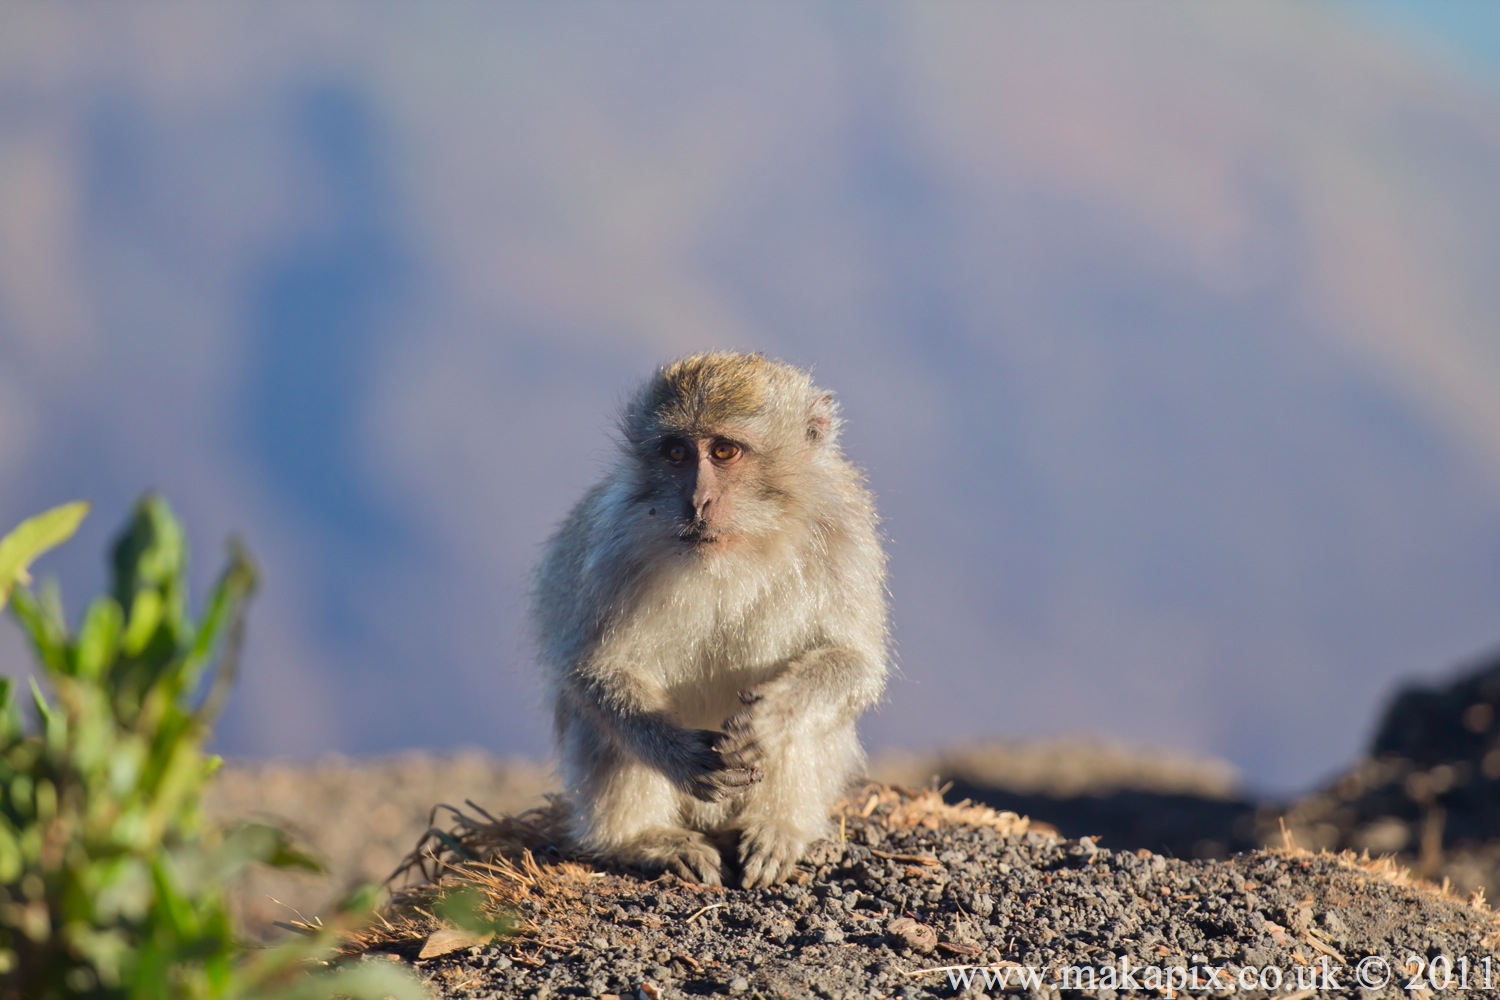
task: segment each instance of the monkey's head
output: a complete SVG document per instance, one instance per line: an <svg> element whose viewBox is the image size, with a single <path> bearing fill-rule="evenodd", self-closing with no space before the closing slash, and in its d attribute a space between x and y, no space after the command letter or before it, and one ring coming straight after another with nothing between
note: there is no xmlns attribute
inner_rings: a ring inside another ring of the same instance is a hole
<svg viewBox="0 0 1500 1000"><path fill-rule="evenodd" d="M625 408L622 429L630 464L638 485L634 495L641 512L661 525L661 533L687 549L702 551L734 547L739 542L769 537L786 529L829 477L818 473L840 458L837 447L838 415L833 395L816 387L806 372L756 354L710 353L689 356L662 367Z"/></svg>

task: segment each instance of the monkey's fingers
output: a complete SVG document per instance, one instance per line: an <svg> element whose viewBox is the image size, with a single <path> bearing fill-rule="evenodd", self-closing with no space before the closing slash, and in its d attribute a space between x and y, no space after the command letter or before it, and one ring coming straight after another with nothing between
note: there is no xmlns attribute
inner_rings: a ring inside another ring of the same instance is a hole
<svg viewBox="0 0 1500 1000"><path fill-rule="evenodd" d="M740 792L764 779L764 773L759 767L730 767L714 773L711 780L718 786L727 790L732 794Z"/></svg>
<svg viewBox="0 0 1500 1000"><path fill-rule="evenodd" d="M751 705L763 700L764 696L762 693L753 689L747 689L738 692L738 698L741 703L747 705Z"/></svg>
<svg viewBox="0 0 1500 1000"><path fill-rule="evenodd" d="M763 772L758 768L729 768L706 773L697 778L690 784L688 791L695 797L706 802L717 802L741 794L754 784L763 779Z"/></svg>
<svg viewBox="0 0 1500 1000"><path fill-rule="evenodd" d="M752 711L748 707L725 719L721 725L729 742L735 742L742 743L752 741L755 737L756 728ZM721 739L717 744L721 746L725 744L725 740Z"/></svg>
<svg viewBox="0 0 1500 1000"><path fill-rule="evenodd" d="M747 733L742 736L731 735L716 746L721 760L727 768L748 769L755 768L764 760L765 754L759 742L752 734Z"/></svg>
<svg viewBox="0 0 1500 1000"><path fill-rule="evenodd" d="M754 753L759 753L759 740L755 729L748 717L741 714L726 719L723 724L724 731L713 743L714 749L722 755L726 755L744 752L753 748Z"/></svg>
<svg viewBox="0 0 1500 1000"><path fill-rule="evenodd" d="M731 751L721 752L721 757L727 769L753 771L758 775L761 770L759 766L764 759L764 754L758 743L751 743Z"/></svg>

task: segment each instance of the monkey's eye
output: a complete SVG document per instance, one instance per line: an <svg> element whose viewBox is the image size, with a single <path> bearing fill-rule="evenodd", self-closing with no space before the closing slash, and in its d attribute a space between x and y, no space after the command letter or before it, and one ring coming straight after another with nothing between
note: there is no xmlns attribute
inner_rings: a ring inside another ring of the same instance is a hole
<svg viewBox="0 0 1500 1000"><path fill-rule="evenodd" d="M728 462L739 456L741 449L739 445L726 441L719 441L714 443L711 449L711 455L717 462Z"/></svg>
<svg viewBox="0 0 1500 1000"><path fill-rule="evenodd" d="M673 464L680 464L688 458L688 448L684 442L673 440L669 440L662 445L662 455L669 462Z"/></svg>

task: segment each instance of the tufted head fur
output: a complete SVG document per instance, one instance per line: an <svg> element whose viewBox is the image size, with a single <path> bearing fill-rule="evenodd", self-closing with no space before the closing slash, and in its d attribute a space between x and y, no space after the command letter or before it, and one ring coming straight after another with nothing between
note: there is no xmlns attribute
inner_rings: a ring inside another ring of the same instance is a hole
<svg viewBox="0 0 1500 1000"><path fill-rule="evenodd" d="M805 371L756 353L714 352L687 356L663 366L644 384L627 406L621 428L627 443L649 454L667 435L695 436L732 427L741 428L767 441L782 442L800 440L829 444L836 439L839 421L834 395L818 388ZM799 421L803 426L788 425L788 421Z"/></svg>

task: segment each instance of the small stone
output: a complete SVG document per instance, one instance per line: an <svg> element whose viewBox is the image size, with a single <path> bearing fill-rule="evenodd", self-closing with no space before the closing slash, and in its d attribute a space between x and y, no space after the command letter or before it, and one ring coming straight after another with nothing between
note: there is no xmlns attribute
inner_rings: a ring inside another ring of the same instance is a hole
<svg viewBox="0 0 1500 1000"><path fill-rule="evenodd" d="M812 867L817 868L830 864L842 858L845 849L842 843L824 839L813 842L804 853L802 861Z"/></svg>
<svg viewBox="0 0 1500 1000"><path fill-rule="evenodd" d="M749 981L743 977L736 977L729 982L727 989L729 994L734 995L741 995L749 991L750 987Z"/></svg>
<svg viewBox="0 0 1500 1000"><path fill-rule="evenodd" d="M936 930L909 917L899 917L887 923L887 933L915 952L925 954L934 950L938 940Z"/></svg>

